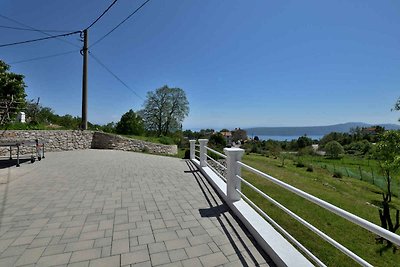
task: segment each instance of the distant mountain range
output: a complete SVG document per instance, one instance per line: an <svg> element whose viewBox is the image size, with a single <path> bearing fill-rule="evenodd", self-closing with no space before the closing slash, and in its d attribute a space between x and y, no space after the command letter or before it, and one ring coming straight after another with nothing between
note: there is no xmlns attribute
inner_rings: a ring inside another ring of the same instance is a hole
<svg viewBox="0 0 400 267"><path fill-rule="evenodd" d="M388 130L400 130L400 125L394 124L370 124L359 122L349 122L347 123L339 124L324 126L316 126L294 127L257 127L249 128L245 129L248 135L258 135L281 136L294 136L298 135L300 136L305 134L308 135L324 135L333 132L349 132L351 128L362 127L369 127L378 125L383 127Z"/></svg>

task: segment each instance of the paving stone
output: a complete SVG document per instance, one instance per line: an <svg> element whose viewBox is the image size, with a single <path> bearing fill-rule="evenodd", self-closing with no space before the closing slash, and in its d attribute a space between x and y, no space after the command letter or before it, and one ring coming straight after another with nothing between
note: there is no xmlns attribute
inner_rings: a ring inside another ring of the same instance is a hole
<svg viewBox="0 0 400 267"><path fill-rule="evenodd" d="M184 249L178 249L169 251L168 252L169 257L172 262L179 261L183 260L188 258L188 257Z"/></svg>
<svg viewBox="0 0 400 267"><path fill-rule="evenodd" d="M42 247L38 248L34 248L25 250L16 263L16 266L32 264L34 264L38 261L45 249L45 247Z"/></svg>
<svg viewBox="0 0 400 267"><path fill-rule="evenodd" d="M18 258L18 256L11 256L13 257L0 258L0 266L14 266L14 265Z"/></svg>
<svg viewBox="0 0 400 267"><path fill-rule="evenodd" d="M178 237L175 231L170 231L166 232L156 233L154 234L156 242L171 240L178 239Z"/></svg>
<svg viewBox="0 0 400 267"><path fill-rule="evenodd" d="M67 244L60 244L58 245L54 245L46 247L46 249L42 255L45 256L47 256L57 254L62 254L64 252L66 245Z"/></svg>
<svg viewBox="0 0 400 267"><path fill-rule="evenodd" d="M188 247L190 247L190 245L187 239L178 239L174 240L169 240L165 241L165 243L167 250L173 250Z"/></svg>
<svg viewBox="0 0 400 267"><path fill-rule="evenodd" d="M153 234L147 234L149 235L138 236L138 242L140 245L145 244L154 243L155 241Z"/></svg>
<svg viewBox="0 0 400 267"><path fill-rule="evenodd" d="M148 261L150 258L148 253L147 250L141 250L139 251L131 252L129 253L121 254L121 264L123 265L139 263Z"/></svg>
<svg viewBox="0 0 400 267"><path fill-rule="evenodd" d="M181 262L184 267L203 267L203 266L198 258L194 258L190 259L184 260Z"/></svg>
<svg viewBox="0 0 400 267"><path fill-rule="evenodd" d="M72 243L67 244L66 249L65 247L65 252L77 251L82 250L88 249L93 247L94 241L95 240L87 240L85 241L80 241Z"/></svg>
<svg viewBox="0 0 400 267"><path fill-rule="evenodd" d="M19 246L13 246L9 247L1 254L1 258L4 258L13 256L20 255L26 250L27 246L28 245L21 245Z"/></svg>
<svg viewBox="0 0 400 267"><path fill-rule="evenodd" d="M204 255L211 254L212 252L208 245L206 244L201 244L203 245L199 245L191 247L185 248L186 252L189 257L189 258L198 257Z"/></svg>
<svg viewBox="0 0 400 267"><path fill-rule="evenodd" d="M161 252L163 252L167 250L167 249L164 242L160 242L156 243L148 244L148 247L150 254Z"/></svg>
<svg viewBox="0 0 400 267"><path fill-rule="evenodd" d="M155 253L150 255L152 265L155 266L163 264L170 263L170 260L167 252L158 252L160 253Z"/></svg>
<svg viewBox="0 0 400 267"><path fill-rule="evenodd" d="M131 267L152 267L151 262L152 261L147 261L145 262L133 264L131 264Z"/></svg>
<svg viewBox="0 0 400 267"><path fill-rule="evenodd" d="M112 241L112 255L124 253L129 252L129 239L120 239L118 240Z"/></svg>
<svg viewBox="0 0 400 267"><path fill-rule="evenodd" d="M66 266L70 267L88 267L89 265L89 261L81 261L83 262L70 263Z"/></svg>
<svg viewBox="0 0 400 267"><path fill-rule="evenodd" d="M90 261L89 266L92 267L119 267L120 265L120 255L115 255L117 256L114 256L103 258L92 260Z"/></svg>
<svg viewBox="0 0 400 267"><path fill-rule="evenodd" d="M101 247L101 257L107 257L111 256L111 246L104 246L106 247Z"/></svg>
<svg viewBox="0 0 400 267"><path fill-rule="evenodd" d="M111 246L112 238L110 237L106 237L108 238L100 238L95 240L94 245L95 248L100 247Z"/></svg>
<svg viewBox="0 0 400 267"><path fill-rule="evenodd" d="M202 256L200 258L201 263L205 266L216 266L224 264L228 262L228 259L224 256L222 252L218 252L213 254Z"/></svg>
<svg viewBox="0 0 400 267"><path fill-rule="evenodd" d="M101 254L101 248L96 248L94 249L82 250L73 252L71 257L70 262L77 262L89 260L93 259L100 258Z"/></svg>
<svg viewBox="0 0 400 267"><path fill-rule="evenodd" d="M59 254L48 256L40 257L40 258L37 263L38 266L44 266L42 267L49 266L55 266L59 265L66 264L68 263L71 256L71 253L62 253L64 254Z"/></svg>

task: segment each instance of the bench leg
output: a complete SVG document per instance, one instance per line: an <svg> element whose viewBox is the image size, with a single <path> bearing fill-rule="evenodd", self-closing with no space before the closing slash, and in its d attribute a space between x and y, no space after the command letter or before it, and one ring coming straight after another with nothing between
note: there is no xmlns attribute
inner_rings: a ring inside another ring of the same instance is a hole
<svg viewBox="0 0 400 267"><path fill-rule="evenodd" d="M17 162L16 167L20 167L19 160L19 153L20 149L18 144L17 149Z"/></svg>

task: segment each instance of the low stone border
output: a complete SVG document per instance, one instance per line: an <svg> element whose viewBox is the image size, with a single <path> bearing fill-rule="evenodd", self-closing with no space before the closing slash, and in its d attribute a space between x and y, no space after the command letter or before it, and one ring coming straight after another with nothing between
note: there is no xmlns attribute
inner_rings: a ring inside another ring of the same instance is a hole
<svg viewBox="0 0 400 267"><path fill-rule="evenodd" d="M157 144L106 133L92 131L70 130L0 130L0 141L31 140L39 139L45 141L45 148L46 152L57 151L62 151L84 149L112 149L128 151L145 152L160 154L174 155L177 154L177 145L169 145ZM0 156L5 156L9 155L9 149L6 147L0 147ZM30 154L32 151L32 147L21 147L21 154Z"/></svg>

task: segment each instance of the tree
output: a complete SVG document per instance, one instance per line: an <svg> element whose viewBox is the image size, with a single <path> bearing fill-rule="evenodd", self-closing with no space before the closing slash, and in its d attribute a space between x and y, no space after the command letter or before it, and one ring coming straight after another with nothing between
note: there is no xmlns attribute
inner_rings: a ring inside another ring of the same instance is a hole
<svg viewBox="0 0 400 267"><path fill-rule="evenodd" d="M131 108L129 111L122 115L121 120L117 123L116 128L116 132L120 134L139 135L143 134L144 130L143 122L142 118L135 113Z"/></svg>
<svg viewBox="0 0 400 267"><path fill-rule="evenodd" d="M232 139L234 142L247 140L247 132L244 130L239 128L232 131Z"/></svg>
<svg viewBox="0 0 400 267"><path fill-rule="evenodd" d="M24 75L14 73L10 71L10 66L5 63L5 62L0 60L0 101L5 102L12 103L12 107L7 111L14 117L18 111L25 107L25 96L26 98L25 90Z"/></svg>
<svg viewBox="0 0 400 267"><path fill-rule="evenodd" d="M179 88L170 88L167 86L163 86L154 92L152 91L148 92L144 107L145 108L138 113L143 117L145 128L150 131L154 131L158 136L167 134L181 128L181 124L183 120L189 113L189 103L183 90Z"/></svg>
<svg viewBox="0 0 400 267"><path fill-rule="evenodd" d="M209 142L213 147L221 149L225 147L226 147L226 142L225 138L222 134L218 132L218 133L211 135L210 139L209 137Z"/></svg>
<svg viewBox="0 0 400 267"><path fill-rule="evenodd" d="M340 154L343 154L344 152L344 150L341 144L336 141L329 141L325 146L326 155L331 158L337 159L338 157L339 159Z"/></svg>
<svg viewBox="0 0 400 267"><path fill-rule="evenodd" d="M297 140L297 145L298 149L301 149L312 145L312 139L310 138L305 135L304 136L300 136Z"/></svg>
<svg viewBox="0 0 400 267"><path fill-rule="evenodd" d="M374 153L385 176L387 189L386 192L382 193L383 200L382 203L382 209L379 209L379 215L381 222L381 226L386 229L394 233L398 230L400 226L399 219L399 211L400 210L396 209L396 222L393 224L391 217L390 209L390 205L392 194L391 188L392 180L392 175L400 170L400 132L392 130L393 131L387 131L381 135L381 139L376 145ZM391 247L392 243L389 241L387 241L386 249ZM383 243L383 237L379 240ZM393 247L394 251L395 251L396 247Z"/></svg>

